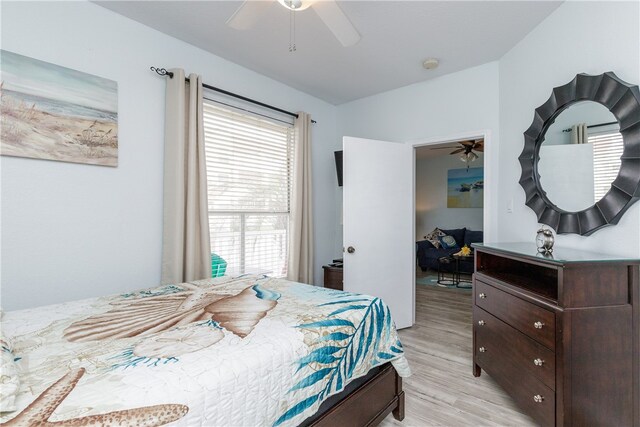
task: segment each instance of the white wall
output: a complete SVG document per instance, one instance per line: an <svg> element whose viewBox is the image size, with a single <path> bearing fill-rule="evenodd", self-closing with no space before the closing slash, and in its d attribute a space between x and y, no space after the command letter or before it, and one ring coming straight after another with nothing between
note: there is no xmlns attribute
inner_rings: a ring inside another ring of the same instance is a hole
<svg viewBox="0 0 640 427"><path fill-rule="evenodd" d="M319 122L313 128L313 160L316 273L316 283L322 283L321 265L333 258L338 218L334 206L338 198L333 151L340 143L335 134L335 107L331 105L90 3L84 2L8 2L2 1L2 48L21 54L117 81L119 93L119 166L112 168L8 157L1 157L1 267L2 305L4 309L17 309L159 285L161 268L164 80L149 71L150 66L179 67L202 74L205 82L261 100L291 111L306 110Z"/></svg>
<svg viewBox="0 0 640 427"><path fill-rule="evenodd" d="M549 97L553 88L567 83L578 73L598 74L612 70L622 79L635 84L640 84L640 2L565 2L499 61L500 90L500 184L498 193L500 207L497 212L499 226L499 239L503 241L532 241L539 226L534 212L525 205L525 195L518 183L521 171L517 159L523 147L523 132L530 126L535 108L543 104ZM636 204L625 213L617 226L603 228L590 236L559 235L555 245L632 256L640 256L640 202ZM507 213L507 206L513 199L514 213Z"/></svg>
<svg viewBox="0 0 640 427"><path fill-rule="evenodd" d="M472 230L483 230L483 208L447 208L447 170L465 168L464 164L459 160L458 156L443 155L440 156L416 160L415 176L416 180L416 225L415 229L416 235L416 241L423 240L424 236L435 228L452 229L465 227ZM483 157L481 153L477 159L469 167L483 167Z"/></svg>
<svg viewBox="0 0 640 427"><path fill-rule="evenodd" d="M499 133L498 100L499 90L497 61L362 99L338 106L338 135L352 136L383 140L416 142L428 140L437 141L466 133L486 130L490 132L487 144L497 144ZM494 202L495 198L487 204L485 212L493 230L497 228L492 211L497 210L498 205ZM497 150L485 151L485 162L487 166L497 163ZM485 166L485 180L488 173L492 173L492 182L496 185L499 178L499 169L489 170ZM491 241L491 236L485 236L485 241ZM335 244L342 246L341 238Z"/></svg>

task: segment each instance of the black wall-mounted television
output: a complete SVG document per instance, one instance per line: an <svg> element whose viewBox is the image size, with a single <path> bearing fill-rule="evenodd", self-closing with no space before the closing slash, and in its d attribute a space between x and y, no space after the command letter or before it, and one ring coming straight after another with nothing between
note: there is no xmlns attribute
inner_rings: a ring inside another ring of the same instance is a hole
<svg viewBox="0 0 640 427"><path fill-rule="evenodd" d="M343 152L342 150L340 151L335 151L334 154L335 159L337 176L338 184L341 188L343 185Z"/></svg>

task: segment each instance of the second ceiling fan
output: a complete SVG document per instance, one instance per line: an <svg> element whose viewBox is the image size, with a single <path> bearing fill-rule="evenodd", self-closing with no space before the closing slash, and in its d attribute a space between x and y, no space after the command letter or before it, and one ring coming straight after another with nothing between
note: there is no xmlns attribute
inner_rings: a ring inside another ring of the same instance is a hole
<svg viewBox="0 0 640 427"><path fill-rule="evenodd" d="M461 146L453 146L437 147L431 148L432 150L443 149L449 149L456 148L448 154L453 155L460 154L460 160L467 164L467 169L469 168L469 164L479 158L476 152L484 152L484 139L477 139L475 140L469 140L456 142Z"/></svg>
<svg viewBox="0 0 640 427"><path fill-rule="evenodd" d="M360 39L360 35L348 18L344 13L335 0L277 0L277 2L292 12L299 12L309 8L313 9L323 22L329 29L340 43L345 47L355 45ZM275 0L245 0L229 19L225 23L234 29L243 30L251 29L262 16L268 7L275 3Z"/></svg>

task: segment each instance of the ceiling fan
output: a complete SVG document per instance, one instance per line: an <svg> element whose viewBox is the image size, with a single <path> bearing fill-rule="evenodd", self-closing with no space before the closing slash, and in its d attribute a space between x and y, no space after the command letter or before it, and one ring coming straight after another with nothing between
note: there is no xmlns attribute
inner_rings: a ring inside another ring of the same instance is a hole
<svg viewBox="0 0 640 427"><path fill-rule="evenodd" d="M335 0L277 0L277 2L292 12L299 12L309 8L313 9L324 23L344 47L352 46L360 40L360 35L348 18L341 9ZM272 0L245 0L229 19L225 23L235 29L244 30L250 29L261 17L268 7L276 1Z"/></svg>
<svg viewBox="0 0 640 427"><path fill-rule="evenodd" d="M459 159L467 164L467 170L469 167L469 163L474 161L479 158L476 152L484 152L484 139L477 139L473 140L461 141L457 142L461 147L456 146L452 146L438 147L430 148L433 150L442 149L446 149L457 148L448 154L452 155L460 154Z"/></svg>

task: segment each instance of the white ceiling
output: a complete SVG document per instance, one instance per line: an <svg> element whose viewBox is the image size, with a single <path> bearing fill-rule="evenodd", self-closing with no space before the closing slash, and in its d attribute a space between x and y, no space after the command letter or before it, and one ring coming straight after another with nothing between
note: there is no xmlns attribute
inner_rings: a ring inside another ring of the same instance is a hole
<svg viewBox="0 0 640 427"><path fill-rule="evenodd" d="M337 1L363 38L354 46L344 48L322 22L312 8L296 13L296 52L289 53L289 12L274 0L257 24L251 30L239 31L224 24L242 1L96 1L99 5L293 87L336 105L499 59L557 7L561 1ZM420 66L427 57L437 57L441 60L438 70L428 71ZM176 66L180 64L149 64L159 66Z"/></svg>

